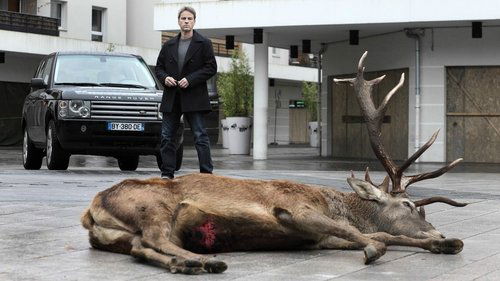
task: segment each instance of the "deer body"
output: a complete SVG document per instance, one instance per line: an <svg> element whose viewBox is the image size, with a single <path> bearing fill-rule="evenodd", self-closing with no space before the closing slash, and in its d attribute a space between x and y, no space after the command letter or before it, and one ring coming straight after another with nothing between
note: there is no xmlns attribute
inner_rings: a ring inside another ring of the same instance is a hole
<svg viewBox="0 0 500 281"><path fill-rule="evenodd" d="M166 231L173 230L174 224L177 228L170 235L170 239L183 248L203 253L235 251L260 250L295 249L317 244L325 235L305 235L282 225L273 213L275 207L288 210L297 208L297 203L329 216L344 216L347 211L340 200L344 199L345 194L332 190L325 190L313 186L282 181L241 180L211 175L194 174L167 181L159 179L143 180L126 180L98 194L92 203L88 212L95 224L114 229L120 228L131 233L140 233L150 226L160 221ZM187 206L199 210L195 217L184 220L179 213ZM338 206L330 206L332 202L327 202L324 192L332 193L337 201Z"/></svg>
<svg viewBox="0 0 500 281"><path fill-rule="evenodd" d="M353 85L368 128L368 133L373 151L384 167L388 175L382 184L376 186L371 180L367 169L364 180L356 179L353 174L347 181L355 193L344 193L329 188L279 180L266 181L237 179L207 174L191 174L171 180L154 179L144 180L126 180L97 194L89 207L82 216L82 224L89 231L90 243L94 248L114 252L128 254L162 266L174 273L197 274L202 272L219 273L228 269L224 262L199 254L235 251L309 249L363 249L366 263L371 263L383 255L390 244L417 247L436 253L457 254L463 249L463 242L458 239L447 239L425 219L424 205L440 202L459 207L467 205L441 196L431 197L413 202L407 197L406 188L415 182L440 176L458 164L459 159L436 171L410 176L402 174L410 165L432 145L437 136L437 131L430 140L398 167L392 160L381 142L382 121L389 101L404 81L403 75L398 85L376 107L371 97L372 88L383 80L383 76L370 81L363 79L365 53L359 61L357 77L350 79L335 79L336 83L347 83ZM392 185L389 190L389 177Z"/></svg>
<svg viewBox="0 0 500 281"><path fill-rule="evenodd" d="M380 236L380 230L385 228L387 218L380 217L381 209L376 201L361 198L359 193L344 193L329 188L278 180L269 181L237 179L213 175L191 174L171 180L154 179L144 180L126 180L97 194L82 218L82 223L89 231L91 245L98 249L131 255L158 263L175 272L195 273L199 271L220 272L227 268L223 262L212 260L197 254L236 251L338 248L343 249L364 249L367 263L385 253L385 246L380 240L388 244L387 237ZM461 251L461 243L454 240L444 240L438 235L433 237L434 228L424 221L429 232L426 245L420 247L430 249L433 240L454 244L452 252ZM164 262L148 257L146 249L155 255L162 255ZM447 252L442 244L434 252ZM376 235L371 238L361 233ZM189 267L190 262L199 266ZM411 237L401 236L409 241Z"/></svg>

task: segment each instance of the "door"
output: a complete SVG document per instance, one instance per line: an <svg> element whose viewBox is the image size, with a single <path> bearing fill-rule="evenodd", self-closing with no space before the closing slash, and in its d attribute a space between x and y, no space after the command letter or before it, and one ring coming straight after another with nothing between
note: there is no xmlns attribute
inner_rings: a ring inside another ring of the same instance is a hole
<svg viewBox="0 0 500 281"><path fill-rule="evenodd" d="M38 127L37 122L38 110L36 107L39 95L41 90L37 89L30 88L30 94L26 97L25 102L25 113L26 129L31 140L38 142L42 142L42 137L39 132L37 132ZM46 63L46 58L40 62L40 63L38 68L33 78L42 78L42 72L44 68Z"/></svg>
<svg viewBox="0 0 500 281"><path fill-rule="evenodd" d="M30 94L28 100L32 105L28 106L27 118L28 128L29 128L28 132L32 140L36 142L41 143L45 142L45 114L47 110L47 96L46 89L31 89L33 90ZM36 78L40 78L44 79L45 83L48 84L52 67L53 57L50 57L42 62L35 76Z"/></svg>
<svg viewBox="0 0 500 281"><path fill-rule="evenodd" d="M447 133L446 148L447 162L463 157L465 162L488 163L500 163L500 66L463 66L461 67L446 67L447 87Z"/></svg>
<svg viewBox="0 0 500 281"><path fill-rule="evenodd" d="M309 142L308 124L309 118L307 109L303 108L289 108L289 126L290 144L301 144Z"/></svg>
<svg viewBox="0 0 500 281"><path fill-rule="evenodd" d="M332 155L337 158L358 159L376 159L370 145L366 127L352 86L345 84L338 84L332 83L330 90L332 97L331 102L332 113L330 121L332 125ZM388 106L382 127L382 137L383 143L392 159L397 160L405 160L408 155L408 96L409 88L407 78L403 85L391 99ZM372 96L377 106L385 96L399 81L401 73L405 72L405 77L408 77L408 69L391 70L370 72L365 73L365 79L369 80L386 74L386 78L379 84L373 88ZM335 76L335 78L350 78L355 77L355 73L346 75ZM332 81L334 77L328 77Z"/></svg>

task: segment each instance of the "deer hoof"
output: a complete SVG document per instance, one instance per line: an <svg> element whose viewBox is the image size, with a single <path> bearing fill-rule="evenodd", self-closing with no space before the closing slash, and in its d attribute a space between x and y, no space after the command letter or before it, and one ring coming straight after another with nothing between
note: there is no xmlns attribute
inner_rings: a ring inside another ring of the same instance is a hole
<svg viewBox="0 0 500 281"><path fill-rule="evenodd" d="M215 260L210 260L206 262L205 261L204 268L208 273L220 273L224 272L227 268L227 264L221 261Z"/></svg>
<svg viewBox="0 0 500 281"><path fill-rule="evenodd" d="M365 259L365 264L369 264L381 257L381 256L385 254L386 249L385 246L376 248L376 246L372 244L368 244L364 249Z"/></svg>
<svg viewBox="0 0 500 281"><path fill-rule="evenodd" d="M170 267L169 268L170 272L175 274L178 273L190 275L195 275L203 273L203 263L197 260L190 260L177 257L174 257L171 261Z"/></svg>
<svg viewBox="0 0 500 281"><path fill-rule="evenodd" d="M450 239L446 239L433 241L433 242L431 246L431 252L435 253L452 254L457 254L461 252L463 248L464 244L460 239L457 239L454 238Z"/></svg>

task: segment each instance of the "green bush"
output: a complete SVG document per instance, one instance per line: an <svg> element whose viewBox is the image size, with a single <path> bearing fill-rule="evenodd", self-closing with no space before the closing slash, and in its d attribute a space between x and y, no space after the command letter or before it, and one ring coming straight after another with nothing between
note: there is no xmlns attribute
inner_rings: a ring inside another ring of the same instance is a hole
<svg viewBox="0 0 500 281"><path fill-rule="evenodd" d="M217 80L217 89L223 105L223 112L226 117L250 117L253 110L253 76L251 75L249 63L244 53L235 51L231 59L231 63L229 71L225 73L220 73Z"/></svg>
<svg viewBox="0 0 500 281"><path fill-rule="evenodd" d="M310 121L317 121L317 96L318 88L316 83L312 82L307 82L303 81L302 84L302 94L306 108L310 114Z"/></svg>

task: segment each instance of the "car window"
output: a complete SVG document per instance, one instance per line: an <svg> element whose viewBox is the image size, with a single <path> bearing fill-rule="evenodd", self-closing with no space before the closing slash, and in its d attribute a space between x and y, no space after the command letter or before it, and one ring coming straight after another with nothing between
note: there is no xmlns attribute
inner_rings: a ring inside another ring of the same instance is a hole
<svg viewBox="0 0 500 281"><path fill-rule="evenodd" d="M44 78L43 79L46 84L48 84L50 75L52 69L52 65L53 57L49 57L46 61L45 65L42 72L40 78Z"/></svg>
<svg viewBox="0 0 500 281"><path fill-rule="evenodd" d="M135 57L121 56L91 55L60 55L56 62L54 78L54 83L95 83L132 84L147 87L156 87L156 83L147 66L142 61Z"/></svg>

